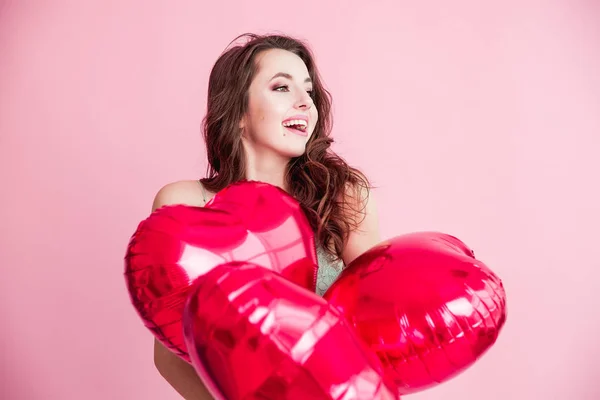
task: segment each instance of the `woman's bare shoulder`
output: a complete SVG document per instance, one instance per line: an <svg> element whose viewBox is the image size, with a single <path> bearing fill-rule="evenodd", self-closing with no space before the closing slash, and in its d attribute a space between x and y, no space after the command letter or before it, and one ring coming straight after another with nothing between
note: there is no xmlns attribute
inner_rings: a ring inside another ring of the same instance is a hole
<svg viewBox="0 0 600 400"><path fill-rule="evenodd" d="M204 206L205 202L212 198L213 194L205 190L202 185L198 180L182 180L178 181L172 182L161 187L155 196L152 209L153 211L165 205L182 204L193 206Z"/></svg>

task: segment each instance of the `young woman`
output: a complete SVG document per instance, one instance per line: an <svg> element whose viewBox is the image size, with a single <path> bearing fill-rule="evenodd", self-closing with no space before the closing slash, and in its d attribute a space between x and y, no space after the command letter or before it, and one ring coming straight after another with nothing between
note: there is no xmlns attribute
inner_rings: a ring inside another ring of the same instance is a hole
<svg viewBox="0 0 600 400"><path fill-rule="evenodd" d="M290 37L278 35L262 36L247 33L245 43L234 46L221 55L213 67L209 80L207 112L203 122L203 130L209 164L208 177L199 180L181 181L170 183L161 188L154 199L153 210L167 204L184 204L201 207L217 192L234 182L244 179L262 181L280 187L296 198L304 207L315 232L319 268L317 292L322 295L345 265L379 242L378 219L367 178L331 151L331 98L323 86L310 50L301 42ZM187 400L204 400L212 398L191 366L155 340L154 353L155 365L163 377Z"/></svg>

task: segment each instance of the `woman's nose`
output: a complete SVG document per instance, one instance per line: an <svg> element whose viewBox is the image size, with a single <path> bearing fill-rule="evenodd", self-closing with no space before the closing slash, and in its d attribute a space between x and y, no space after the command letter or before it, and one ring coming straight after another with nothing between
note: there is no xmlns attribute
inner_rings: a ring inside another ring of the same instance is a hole
<svg viewBox="0 0 600 400"><path fill-rule="evenodd" d="M302 91L296 104L296 107L302 109L308 109L312 107L313 103L313 102L312 98L308 92L304 91Z"/></svg>

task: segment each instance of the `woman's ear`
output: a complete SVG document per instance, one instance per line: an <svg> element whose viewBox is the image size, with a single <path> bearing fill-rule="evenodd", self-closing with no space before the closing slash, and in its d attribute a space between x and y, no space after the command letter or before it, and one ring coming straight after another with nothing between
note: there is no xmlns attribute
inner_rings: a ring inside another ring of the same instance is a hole
<svg viewBox="0 0 600 400"><path fill-rule="evenodd" d="M242 139L246 138L247 140L247 131L246 127L247 125L246 116L244 115L241 119L238 126L239 126L239 130L240 136Z"/></svg>

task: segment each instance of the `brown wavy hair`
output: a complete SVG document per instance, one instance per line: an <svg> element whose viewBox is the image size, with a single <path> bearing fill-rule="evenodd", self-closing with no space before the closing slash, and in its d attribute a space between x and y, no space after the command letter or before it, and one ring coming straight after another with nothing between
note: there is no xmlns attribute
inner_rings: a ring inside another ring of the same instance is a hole
<svg viewBox="0 0 600 400"><path fill-rule="evenodd" d="M317 244L336 259L341 259L342 251L350 230L358 228L366 197L371 187L367 178L358 170L350 166L340 157L329 149L333 141L331 136L332 122L331 107L332 101L330 93L324 88L311 51L307 45L298 39L283 35L259 35L248 33L235 38L232 44L245 37L247 42L230 47L223 52L214 65L209 78L207 110L202 125L208 160L207 177L199 180L207 189L215 193L232 183L245 179L246 159L241 137L239 122L247 111L249 87L258 68L255 59L259 53L272 49L280 49L292 52L304 61L313 83L313 102L318 111L319 117L313 133L308 141L303 155L291 159L287 166L285 179L288 190L301 204L315 233Z"/></svg>

